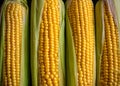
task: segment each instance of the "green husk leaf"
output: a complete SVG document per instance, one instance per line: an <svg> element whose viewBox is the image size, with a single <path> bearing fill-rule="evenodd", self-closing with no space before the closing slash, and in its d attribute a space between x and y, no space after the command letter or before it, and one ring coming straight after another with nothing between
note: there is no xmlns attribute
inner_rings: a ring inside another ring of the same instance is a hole
<svg viewBox="0 0 120 86"><path fill-rule="evenodd" d="M97 75L96 81L96 85L99 86L100 76L100 68L101 60L102 52L103 48L102 50L104 42L104 21L103 17L104 19L103 10L103 1L101 0L99 0L96 5L95 14L96 12L96 68L97 66L96 71L96 77Z"/></svg>
<svg viewBox="0 0 120 86"><path fill-rule="evenodd" d="M60 22L61 24L60 25L61 29L60 27L60 36L59 45L60 47L59 46L60 52L60 56L59 54L60 60L59 67L60 75L59 73L60 78L60 82L59 86L65 86L66 82L65 84L65 9L64 4L62 0L60 0L60 6L61 4L60 8L60 12L61 10L60 15L60 19L61 17Z"/></svg>
<svg viewBox="0 0 120 86"><path fill-rule="evenodd" d="M22 38L23 42L22 40L22 50L23 54L22 52L21 65L21 81L20 86L29 86L30 84L30 80L29 75L30 77L29 64L29 58L30 60L29 56L30 58L29 53L29 31L28 24L29 18L28 20L29 16L29 11L27 5L26 4L24 5L26 9L25 16L25 23L24 28L22 34L23 32Z"/></svg>
<svg viewBox="0 0 120 86"><path fill-rule="evenodd" d="M4 2L1 10L0 17L1 21L0 19L0 86L2 86L2 77L3 73L2 75L3 71L3 56L4 42L3 38L4 39L3 33L4 33L3 27L4 29L4 24L3 20L4 22L4 17L2 16L3 12L4 8L5 10L4 5L6 2Z"/></svg>
<svg viewBox="0 0 120 86"><path fill-rule="evenodd" d="M37 62L38 64L37 58L38 60L38 49L39 37L40 25L42 17L43 10L44 4L44 0L32 0L31 9L31 64L32 80L32 85L34 86L38 86L38 66ZM59 1L60 5L60 16L61 14L60 19L61 17L60 22L60 27L61 27L60 31L60 35L59 46L60 46L58 51L59 53L59 67L60 81L59 85L62 86L66 85L65 84L65 64L64 60L65 62L64 58L65 60L64 56L65 52L64 46L65 48L64 35L64 26L65 24L64 19L65 15L64 17L65 14L64 9L64 5L62 1L63 0L59 0L60 2Z"/></svg>
<svg viewBox="0 0 120 86"><path fill-rule="evenodd" d="M67 86L78 86L77 79L78 81L77 70L77 65L76 60L75 49L73 39L72 32L72 28L71 28L68 16L67 10L68 4L70 2L66 2L66 72Z"/></svg>
<svg viewBox="0 0 120 86"><path fill-rule="evenodd" d="M38 74L37 59L37 54L38 44L39 30L42 14L42 12L44 4L44 0L32 0L31 9L31 23L30 21L31 25L31 33L30 31L31 35L30 38L31 36L31 43L30 41L31 45L30 43L31 47L30 45L31 51L31 71L32 77L31 75L32 79L32 86L38 86Z"/></svg>
<svg viewBox="0 0 120 86"><path fill-rule="evenodd" d="M13 1L9 0L5 0L3 5L2 6L1 18L0 27L1 27L0 30L1 31L0 34L0 69L1 67L0 72L0 86L2 86L3 82L2 84L3 80L2 82L3 75L3 71L2 73L3 69L1 68L3 68L4 54L4 43L5 37L4 39L5 33L5 13L7 5L12 2L20 3L25 9L24 23L24 27L22 31L22 48L21 53L22 51L21 64L21 70L20 68L21 72L20 81L20 86L28 86L29 84L29 50L28 52L29 48L29 44L28 39L29 41L28 35L29 37L28 21L28 16L29 18L28 11L29 11L28 8L27 4L23 1L21 0L21 2L20 2L16 0Z"/></svg>

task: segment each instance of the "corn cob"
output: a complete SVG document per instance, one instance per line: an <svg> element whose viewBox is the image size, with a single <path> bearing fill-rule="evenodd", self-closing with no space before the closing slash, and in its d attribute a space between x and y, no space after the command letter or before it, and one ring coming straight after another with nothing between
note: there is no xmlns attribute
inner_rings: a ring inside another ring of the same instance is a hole
<svg viewBox="0 0 120 86"><path fill-rule="evenodd" d="M120 4L120 1L118 0L108 0L104 1L101 0L97 3L96 8L96 42L97 47L96 47L98 51L97 52L97 62L98 70L97 68L98 73L97 78L97 86L119 86L120 84L120 57L119 38L119 20L117 14L118 9L115 7L119 6L115 4L118 3ZM98 16L98 15L101 15L99 19ZM102 21L102 24L98 24L101 23ZM99 13L98 11L99 9ZM119 12L120 14L120 11Z"/></svg>
<svg viewBox="0 0 120 86"><path fill-rule="evenodd" d="M2 19L1 24L2 28L1 31L3 31L2 36L0 39L1 43L0 44L0 56L2 59L2 65L1 65L3 69L1 70L3 71L0 76L0 86L27 86L28 84L28 65L28 32L25 32L29 29L27 29L28 15L28 9L25 1L23 5L20 1L17 1L6 0L2 8ZM22 0L21 1L23 2Z"/></svg>
<svg viewBox="0 0 120 86"><path fill-rule="evenodd" d="M67 86L94 86L95 84L95 49L94 31L94 11L93 4L91 0L67 0L66 5L66 27L67 25L66 30L67 28L66 32L67 38L66 37L67 43L67 59L67 73ZM68 47L72 47L70 48L68 48Z"/></svg>
<svg viewBox="0 0 120 86"><path fill-rule="evenodd" d="M32 78L32 85L35 86L63 86L65 85L65 81L64 62L64 8L63 4L61 0L38 0L38 5L36 4L36 0L34 0L32 1L31 14L31 44L32 44L31 56ZM36 11L36 6L38 6L38 11ZM34 10L34 15L33 13ZM34 40L35 38L35 42ZM36 69L37 67L37 71Z"/></svg>

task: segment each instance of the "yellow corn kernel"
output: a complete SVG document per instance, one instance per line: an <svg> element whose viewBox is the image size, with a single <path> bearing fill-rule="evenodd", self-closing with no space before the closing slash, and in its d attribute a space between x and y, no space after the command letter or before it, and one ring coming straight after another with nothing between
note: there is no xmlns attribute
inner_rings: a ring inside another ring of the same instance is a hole
<svg viewBox="0 0 120 86"><path fill-rule="evenodd" d="M59 58L58 58L59 42L60 22L59 24L60 20L60 15L59 11L60 13L59 4L59 0L45 0L44 8L42 17L42 21L40 25L40 29L39 42L39 49L38 53L39 51L38 57L39 55L38 59L39 67L39 80L38 78L39 82L39 85L45 86L49 85L50 86L58 86L59 84L59 73L58 68L59 70L58 64Z"/></svg>
<svg viewBox="0 0 120 86"><path fill-rule="evenodd" d="M120 59L119 51L120 53L119 46L119 40L118 29L116 25L112 15L109 9L108 10L108 5L106 4L104 4L104 19L105 25L104 23L105 27L105 41L103 49L103 53L101 63L101 67L100 82L101 86L119 86L119 80L120 82L119 75L119 71L120 67L119 66L120 62L119 57Z"/></svg>
<svg viewBox="0 0 120 86"><path fill-rule="evenodd" d="M5 45L4 56L5 54L4 59L4 64L3 64L4 69L3 70L4 72L3 75L4 73L3 78L3 85L8 86L20 86L20 67L21 51L22 35L22 31L23 23L22 25L23 17L23 10L22 6L18 3L17 3L11 2L13 3L9 3L6 8L5 15Z"/></svg>
<svg viewBox="0 0 120 86"><path fill-rule="evenodd" d="M68 15L72 30L72 33L74 42L75 50L77 61L78 78L78 86L92 86L94 81L94 51L95 53L94 48L94 41L95 43L94 36L94 14L92 13L94 13L93 9L94 11L93 5L91 0L72 0L69 6L68 11Z"/></svg>

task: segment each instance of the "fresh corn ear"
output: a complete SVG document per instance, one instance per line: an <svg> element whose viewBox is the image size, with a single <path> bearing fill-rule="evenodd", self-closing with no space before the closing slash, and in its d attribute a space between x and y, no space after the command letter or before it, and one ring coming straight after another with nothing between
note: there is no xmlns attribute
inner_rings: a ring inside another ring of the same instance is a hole
<svg viewBox="0 0 120 86"><path fill-rule="evenodd" d="M2 8L1 16L0 29L0 86L29 86L28 82L29 78L28 64L29 59L28 58L28 8L25 1L23 0L5 0L3 5Z"/></svg>
<svg viewBox="0 0 120 86"><path fill-rule="evenodd" d="M67 0L66 5L66 61L67 79L67 86L95 86L95 44L94 27L94 10L92 0Z"/></svg>
<svg viewBox="0 0 120 86"><path fill-rule="evenodd" d="M31 9L31 67L32 81L32 85L35 86L65 86L65 70L64 55L65 51L64 46L64 9L64 5L62 1L63 0L32 0Z"/></svg>
<svg viewBox="0 0 120 86"><path fill-rule="evenodd" d="M96 46L97 54L96 52L97 58L97 86L120 86L120 38L120 10L119 6L120 4L120 0L99 0L96 5Z"/></svg>

